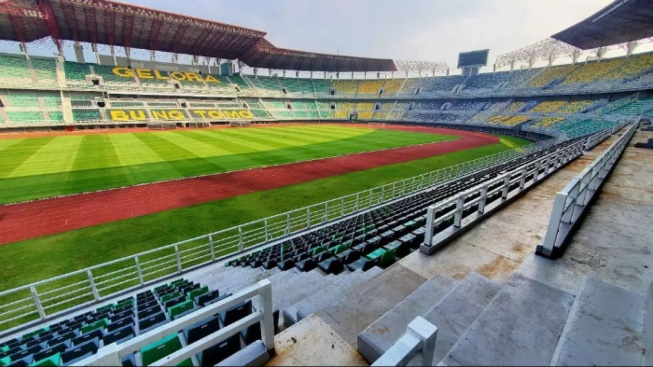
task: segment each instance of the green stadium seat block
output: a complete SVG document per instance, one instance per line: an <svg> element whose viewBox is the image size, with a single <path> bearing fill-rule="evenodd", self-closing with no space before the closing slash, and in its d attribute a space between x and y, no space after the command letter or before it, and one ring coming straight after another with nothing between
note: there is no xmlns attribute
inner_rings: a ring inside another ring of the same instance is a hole
<svg viewBox="0 0 653 367"><path fill-rule="evenodd" d="M115 308L115 306L114 304L110 304L105 306L104 306L97 309L96 308L96 312L102 312L107 310L111 310Z"/></svg>
<svg viewBox="0 0 653 367"><path fill-rule="evenodd" d="M204 286L204 287L199 288L192 291L187 294L187 299L191 300L195 299L195 298L208 293L209 291L208 286Z"/></svg>
<svg viewBox="0 0 653 367"><path fill-rule="evenodd" d="M9 350L9 346L4 346L0 348L0 352L5 352Z"/></svg>
<svg viewBox="0 0 653 367"><path fill-rule="evenodd" d="M159 286L153 289L154 293L156 293L161 290L169 286L167 285L169 284L165 284L160 286Z"/></svg>
<svg viewBox="0 0 653 367"><path fill-rule="evenodd" d="M168 336L156 342L142 348L140 352L143 366L148 366L153 363L181 349L182 347L181 342L176 333ZM178 366L192 366L192 361L188 359L181 362Z"/></svg>
<svg viewBox="0 0 653 367"><path fill-rule="evenodd" d="M366 258L370 260L374 260L379 258L383 256L386 252L388 250L381 248L372 252L365 256Z"/></svg>
<svg viewBox="0 0 653 367"><path fill-rule="evenodd" d="M193 301L192 300L188 300L172 307L168 309L168 312L171 320L174 320L176 316L193 309L195 306Z"/></svg>
<svg viewBox="0 0 653 367"><path fill-rule="evenodd" d="M178 297L182 294L178 291L167 294L159 299L162 304L164 304L168 301Z"/></svg>
<svg viewBox="0 0 653 367"><path fill-rule="evenodd" d="M380 257L379 262L379 266L383 267L384 268L390 265L395 262L396 256L396 249L392 249L387 251Z"/></svg>
<svg viewBox="0 0 653 367"><path fill-rule="evenodd" d="M10 357L7 357L0 359L0 366L6 366L10 364L11 363L11 359ZM8 350L4 349L3 352Z"/></svg>
<svg viewBox="0 0 653 367"><path fill-rule="evenodd" d="M62 354L58 353L54 355L45 359L41 360L31 364L30 366L61 366L61 355Z"/></svg>
<svg viewBox="0 0 653 367"><path fill-rule="evenodd" d="M38 330L33 331L29 333L22 335L22 339L26 339L44 332L49 331L49 326Z"/></svg>
<svg viewBox="0 0 653 367"><path fill-rule="evenodd" d="M82 335L86 334L95 330L106 327L109 323L109 318L104 318L106 319L99 320L91 324L82 327L81 330Z"/></svg>
<svg viewBox="0 0 653 367"><path fill-rule="evenodd" d="M179 279L170 283L170 284L168 285L173 286L173 287L186 282L186 280L182 278L180 279Z"/></svg>

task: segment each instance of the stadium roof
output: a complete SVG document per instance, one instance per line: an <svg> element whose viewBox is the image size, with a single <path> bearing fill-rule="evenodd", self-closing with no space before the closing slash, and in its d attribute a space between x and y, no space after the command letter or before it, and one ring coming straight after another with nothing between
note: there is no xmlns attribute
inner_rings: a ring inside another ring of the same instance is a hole
<svg viewBox="0 0 653 367"><path fill-rule="evenodd" d="M165 52L229 59L239 59L249 66L254 67L314 71L396 71L393 60L361 58L321 54L277 48L264 39L265 32L197 18L106 0L8 0L0 2L0 39L22 42L30 42L51 36L60 49L62 40L123 47L127 49L135 48Z"/></svg>
<svg viewBox="0 0 653 367"><path fill-rule="evenodd" d="M584 50L607 46L653 37L653 0L617 0L587 19L551 37Z"/></svg>

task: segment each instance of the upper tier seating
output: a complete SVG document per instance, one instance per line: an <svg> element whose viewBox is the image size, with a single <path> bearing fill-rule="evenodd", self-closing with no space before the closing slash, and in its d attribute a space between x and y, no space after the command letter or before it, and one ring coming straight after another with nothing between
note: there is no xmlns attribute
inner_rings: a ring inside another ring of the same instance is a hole
<svg viewBox="0 0 653 367"><path fill-rule="evenodd" d="M532 126L546 128L551 127L565 120L564 118L558 117L544 117L539 121Z"/></svg>
<svg viewBox="0 0 653 367"><path fill-rule="evenodd" d="M562 83L564 85L586 84L597 80L611 71L619 67L624 63L624 59L620 58L618 59L614 59L597 62L586 63L572 73L568 75Z"/></svg>
<svg viewBox="0 0 653 367"><path fill-rule="evenodd" d="M114 66L93 64L93 68L96 75L101 76L106 84L115 84L127 86L131 86L133 88L137 88L137 83L135 77L124 77L116 75L113 71L115 67Z"/></svg>
<svg viewBox="0 0 653 367"><path fill-rule="evenodd" d="M0 55L0 70L3 70L0 74L0 79L14 83L32 83L32 76L28 67L26 58L24 56Z"/></svg>
<svg viewBox="0 0 653 367"><path fill-rule="evenodd" d="M258 89L263 92L281 92L282 90L279 82L277 78L273 77L258 76L256 77L248 77L248 80Z"/></svg>
<svg viewBox="0 0 653 367"><path fill-rule="evenodd" d="M455 101L457 102L450 103L448 106L447 110L456 111L477 111L486 105L486 102L480 102L460 101Z"/></svg>
<svg viewBox="0 0 653 367"><path fill-rule="evenodd" d="M618 115L631 116L636 116L643 115L647 117L653 116L653 98L646 99L635 101L615 110L610 112L610 114Z"/></svg>
<svg viewBox="0 0 653 367"><path fill-rule="evenodd" d="M41 122L45 121L42 111L7 111L7 116L13 123L20 124L26 123L28 124Z"/></svg>
<svg viewBox="0 0 653 367"><path fill-rule="evenodd" d="M237 75L234 75L227 78L231 81L231 82L242 90L247 90L252 88L247 84L247 82L241 76Z"/></svg>
<svg viewBox="0 0 653 367"><path fill-rule="evenodd" d="M404 80L402 79L388 79L385 81L384 88L384 94L388 95L392 95L398 93L404 82Z"/></svg>
<svg viewBox="0 0 653 367"><path fill-rule="evenodd" d="M334 81L333 82L333 86L335 90L336 94L356 94L358 87L358 81L350 80L336 80Z"/></svg>
<svg viewBox="0 0 653 367"><path fill-rule="evenodd" d="M433 77L421 79L421 83L420 84L422 93L443 92L450 92L454 87L463 83L466 77L462 76L449 76L445 77Z"/></svg>
<svg viewBox="0 0 653 367"><path fill-rule="evenodd" d="M288 78L278 79L284 89L285 88L288 93L292 93L311 94L313 93L313 87L310 79Z"/></svg>
<svg viewBox="0 0 653 367"><path fill-rule="evenodd" d="M480 74L476 76L469 77L465 82L465 89L487 89L492 90L500 87L507 88L515 88L521 85L540 70L517 70L515 71L501 72Z"/></svg>
<svg viewBox="0 0 653 367"><path fill-rule="evenodd" d="M653 70L653 53L647 53L649 54L636 55L628 57L620 67L614 69L601 77L600 80L610 80L627 79L635 77L641 74L644 74Z"/></svg>
<svg viewBox="0 0 653 367"><path fill-rule="evenodd" d="M38 108L40 104L39 100L39 96L38 92L17 92L13 91L5 95L4 101L8 107L19 107L34 108Z"/></svg>
<svg viewBox="0 0 653 367"><path fill-rule="evenodd" d="M414 79L406 79L406 80L401 88L399 93L402 94L414 94L417 88L419 87L421 81L422 80L413 78Z"/></svg>
<svg viewBox="0 0 653 367"><path fill-rule="evenodd" d="M373 110L374 108L374 103L368 102L360 102L356 104L356 109L360 111L364 111Z"/></svg>
<svg viewBox="0 0 653 367"><path fill-rule="evenodd" d="M384 84L384 80L362 80L359 82L358 93L360 95L378 95L380 91Z"/></svg>
<svg viewBox="0 0 653 367"><path fill-rule="evenodd" d="M57 84L56 64L54 59L31 58L32 66L33 64L34 71L39 83L52 84Z"/></svg>
<svg viewBox="0 0 653 367"><path fill-rule="evenodd" d="M323 79L313 79L312 81L315 93L326 94L330 92L331 87L331 83L329 80Z"/></svg>
<svg viewBox="0 0 653 367"><path fill-rule="evenodd" d="M563 66L556 66L543 70L528 83L528 86L533 87L542 87L547 86L555 82L563 80L566 76L579 68L579 65L565 65Z"/></svg>
<svg viewBox="0 0 653 367"><path fill-rule="evenodd" d="M86 64L78 63L74 62L66 61L64 63L64 69L67 82L82 82L86 83L86 76L91 74L90 67Z"/></svg>

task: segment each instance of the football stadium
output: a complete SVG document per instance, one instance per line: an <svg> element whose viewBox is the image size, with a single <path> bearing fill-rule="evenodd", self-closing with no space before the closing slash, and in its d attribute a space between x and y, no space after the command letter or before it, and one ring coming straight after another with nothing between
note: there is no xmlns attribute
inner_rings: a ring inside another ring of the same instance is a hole
<svg viewBox="0 0 653 367"><path fill-rule="evenodd" d="M458 50L458 64L348 56L276 47L267 32L224 23L209 12L206 19L109 0L0 0L0 41L19 50L0 54L0 366L299 365L652 365L653 356L653 3L645 0L618 0L540 42L489 59L490 50ZM52 57L34 51L50 46Z"/></svg>

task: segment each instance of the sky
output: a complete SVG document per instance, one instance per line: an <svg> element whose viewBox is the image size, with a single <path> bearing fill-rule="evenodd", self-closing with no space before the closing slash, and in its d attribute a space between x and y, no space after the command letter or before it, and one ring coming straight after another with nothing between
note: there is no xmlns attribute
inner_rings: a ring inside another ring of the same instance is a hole
<svg viewBox="0 0 653 367"><path fill-rule="evenodd" d="M613 0L183 0L122 0L129 3L237 25L267 32L266 38L279 47L326 53L405 60L443 61L455 67L459 52L490 48L490 64L494 63L497 56L540 41L584 19L609 4Z"/></svg>

